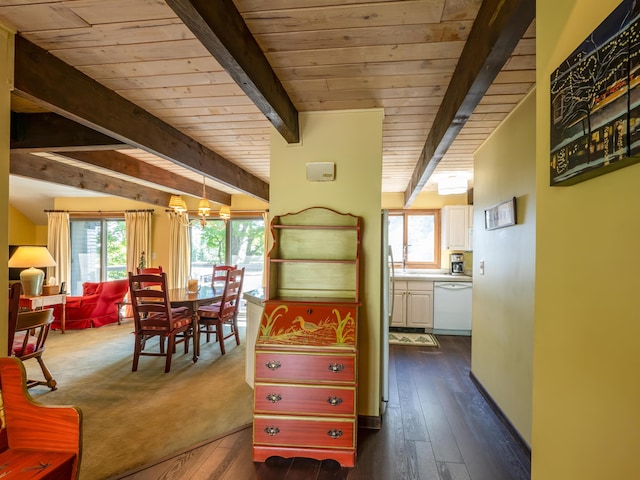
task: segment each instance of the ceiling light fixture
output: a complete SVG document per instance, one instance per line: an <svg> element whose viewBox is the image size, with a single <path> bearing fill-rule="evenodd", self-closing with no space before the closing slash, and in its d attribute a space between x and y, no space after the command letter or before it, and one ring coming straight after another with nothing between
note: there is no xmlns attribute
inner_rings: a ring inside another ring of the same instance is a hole
<svg viewBox="0 0 640 480"><path fill-rule="evenodd" d="M231 216L230 211L230 207L224 205L220 207L219 214L220 218L226 223L230 218Z"/></svg>
<svg viewBox="0 0 640 480"><path fill-rule="evenodd" d="M450 176L438 181L437 188L438 186L438 194L442 195L461 194L466 192L468 188L468 182L466 178L459 176Z"/></svg>
<svg viewBox="0 0 640 480"><path fill-rule="evenodd" d="M211 207L210 203L206 197L205 176L203 176L202 197L199 202L198 209L198 214L201 217L200 222L203 227L206 223L206 218L204 218L209 216L211 211Z"/></svg>
<svg viewBox="0 0 640 480"><path fill-rule="evenodd" d="M169 206L169 208L173 209L176 213L183 213L187 211L187 207L185 202L180 195L172 195L170 199Z"/></svg>

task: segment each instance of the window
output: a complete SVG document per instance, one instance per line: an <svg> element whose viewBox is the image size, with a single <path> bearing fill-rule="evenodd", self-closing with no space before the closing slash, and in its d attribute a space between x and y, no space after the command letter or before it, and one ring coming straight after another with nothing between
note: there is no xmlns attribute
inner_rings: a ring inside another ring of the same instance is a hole
<svg viewBox="0 0 640 480"><path fill-rule="evenodd" d="M191 225L191 276L199 279L202 284L210 281L214 263L232 265L237 264L239 268L245 267L245 273L243 283L243 292L253 290L262 286L262 281L264 261L264 221L262 216L239 216L229 220L226 224L223 220L215 219L208 220L203 228L199 223Z"/></svg>
<svg viewBox="0 0 640 480"><path fill-rule="evenodd" d="M126 278L126 227L124 219L102 219L70 219L71 252L71 270L70 291L71 295L82 295L82 282L98 282Z"/></svg>
<svg viewBox="0 0 640 480"><path fill-rule="evenodd" d="M394 260L394 267L399 268L440 268L440 212L436 210L402 210L389 212L388 234Z"/></svg>

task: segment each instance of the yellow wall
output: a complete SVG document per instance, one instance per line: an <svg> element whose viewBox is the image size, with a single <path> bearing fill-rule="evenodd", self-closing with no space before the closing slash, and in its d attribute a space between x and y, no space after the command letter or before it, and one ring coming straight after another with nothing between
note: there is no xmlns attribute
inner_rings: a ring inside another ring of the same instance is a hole
<svg viewBox="0 0 640 480"><path fill-rule="evenodd" d="M382 109L357 111L300 113L301 143L297 145L289 145L274 131L271 137L270 212L272 216L294 212L313 206L322 206L363 217L362 243L363 263L360 283L362 303L359 318L359 386L358 413L362 415L379 416L380 388L380 336L381 223ZM332 182L307 182L306 177L306 162L336 162L336 180Z"/></svg>
<svg viewBox="0 0 640 480"><path fill-rule="evenodd" d="M0 238L0 262L5 270L5 275L0 275L0 291L8 292L8 241L9 209L8 196L10 123L10 89L13 83L13 58L14 32L0 23L0 113L0 163L0 203L0 231L6 232ZM7 315L3 314L0 321L0 345L7 345ZM0 312L8 312L7 296L0 295ZM3 351L0 356L6 356L7 352Z"/></svg>
<svg viewBox="0 0 640 480"><path fill-rule="evenodd" d="M640 335L640 306L636 265L640 265L640 188L640 165L634 165L569 187L550 187L549 182L550 74L621 1L617 0L537 0L537 169L537 243L534 356L532 474L534 480L587 480L639 478L640 466L638 447L640 443L640 379L640 354L637 346Z"/></svg>
<svg viewBox="0 0 640 480"><path fill-rule="evenodd" d="M21 212L11 205L8 205L8 239L10 245L32 245L41 244L46 245L46 237L44 243L39 243L36 225L33 224L30 219L23 215ZM8 183L8 175L6 180Z"/></svg>
<svg viewBox="0 0 640 480"><path fill-rule="evenodd" d="M441 196L436 192L420 192L409 209L440 209L446 205L467 205L467 193L462 194ZM382 209L404 209L404 193L387 193L382 193Z"/></svg>
<svg viewBox="0 0 640 480"><path fill-rule="evenodd" d="M531 93L474 155L474 257L472 371L510 420L527 443L531 445L531 409L532 401L535 256L535 170L536 164L535 149L535 93ZM517 225L489 231L484 229L483 210L514 196L517 196ZM485 263L485 274L480 275L479 261Z"/></svg>

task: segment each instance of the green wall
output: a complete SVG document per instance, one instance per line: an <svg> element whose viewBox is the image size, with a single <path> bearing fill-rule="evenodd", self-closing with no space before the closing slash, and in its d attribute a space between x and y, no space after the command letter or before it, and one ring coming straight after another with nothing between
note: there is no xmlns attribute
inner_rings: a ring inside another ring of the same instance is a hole
<svg viewBox="0 0 640 480"><path fill-rule="evenodd" d="M616 0L538 0L537 5L537 78L536 162L537 234L534 353L532 476L533 480L589 480L638 478L640 467L638 448L640 444L640 382L639 378L640 298L636 268L640 263L640 188L640 165L634 165L569 187L549 187L550 74L597 26L620 2Z"/></svg>
<svg viewBox="0 0 640 480"><path fill-rule="evenodd" d="M474 182L473 323L472 371L507 416L526 442L531 445L531 417L533 370L533 352L536 206L535 201L535 93L531 93L500 126L475 154ZM489 231L484 229L484 209L517 196L517 225ZM484 274L480 273L479 262L484 262Z"/></svg>
<svg viewBox="0 0 640 480"><path fill-rule="evenodd" d="M380 376L381 324L380 312L381 292L381 195L382 161L382 110L300 113L301 143L289 146L274 130L271 137L270 189L270 216L299 211L312 206L323 206L362 217L362 262L360 286L362 305L359 311L358 327L359 333L358 414L369 416L379 416L380 392L379 380ZM336 179L332 182L310 182L306 180L306 164L312 162L336 162Z"/></svg>

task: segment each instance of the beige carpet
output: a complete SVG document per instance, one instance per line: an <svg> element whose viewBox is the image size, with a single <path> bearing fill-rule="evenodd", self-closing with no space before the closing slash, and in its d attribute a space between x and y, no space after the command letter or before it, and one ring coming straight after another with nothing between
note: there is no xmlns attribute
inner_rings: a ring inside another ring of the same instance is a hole
<svg viewBox="0 0 640 480"><path fill-rule="evenodd" d="M164 375L164 357L141 357L138 372L131 372L133 345L132 325L130 321L121 325L110 325L95 329L50 333L44 358L58 384L58 390L52 392L41 386L30 389L31 396L42 404L79 406L83 413L83 453L80 471L80 480L101 480L158 460L189 447L251 423L253 391L244 381L245 352L243 327L241 345L237 347L231 339L227 340L227 354L221 357L218 343L202 343L200 359L194 365L191 353L184 355L183 345L179 345L169 373ZM25 362L29 377L41 378L42 374L34 359Z"/></svg>

